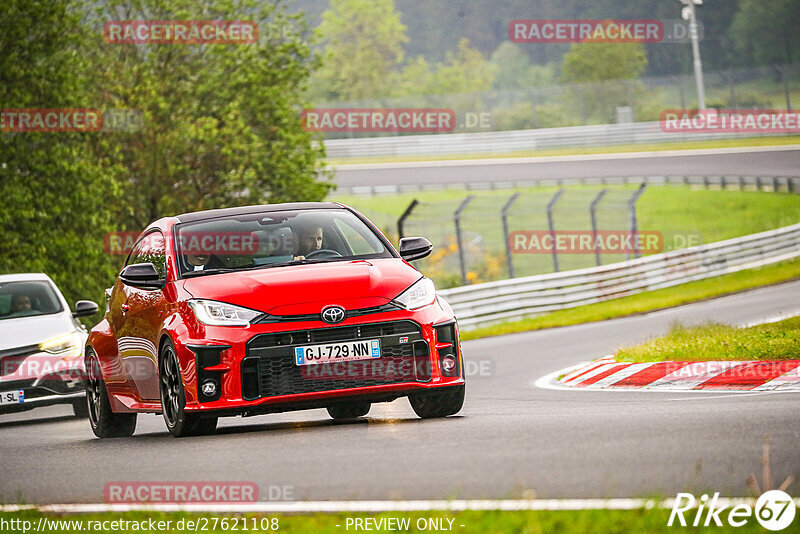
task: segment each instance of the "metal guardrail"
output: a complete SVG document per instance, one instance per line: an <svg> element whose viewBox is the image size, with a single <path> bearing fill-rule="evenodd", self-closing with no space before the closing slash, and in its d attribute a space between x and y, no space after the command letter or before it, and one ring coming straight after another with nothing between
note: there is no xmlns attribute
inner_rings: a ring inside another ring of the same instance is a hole
<svg viewBox="0 0 800 534"><path fill-rule="evenodd" d="M748 189L762 191L800 193L800 177L784 176L724 175L661 175L657 176L632 176L622 177L618 176L562 178L546 178L535 180L496 181L486 182L459 182L443 184L430 183L418 184L382 185L339 187L337 193L364 195L396 194L405 192L430 191L453 189L474 191L479 190L507 190L521 188L578 185L620 185L644 183L648 185L686 185L713 188L741 190Z"/></svg>
<svg viewBox="0 0 800 534"><path fill-rule="evenodd" d="M452 305L461 326L465 330L509 320L516 320L549 312L594 303L651 290L663 288L783 261L800 256L800 223L774 230L598 267L491 282L438 291Z"/></svg>
<svg viewBox="0 0 800 534"><path fill-rule="evenodd" d="M737 132L731 133L706 133L690 131L680 132L664 132L657 121L622 124L610 124L569 127L472 133L460 133L341 139L331 139L324 141L327 158L385 157L390 156L441 156L453 154L506 154L511 152L570 147L591 147L636 144L650 144L670 142L712 140L732 138L785 135L789 134Z"/></svg>

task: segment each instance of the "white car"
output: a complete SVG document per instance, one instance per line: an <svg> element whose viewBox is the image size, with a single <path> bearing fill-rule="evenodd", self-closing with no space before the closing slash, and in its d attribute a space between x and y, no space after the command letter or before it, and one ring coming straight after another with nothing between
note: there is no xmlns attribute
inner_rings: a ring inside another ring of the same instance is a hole
<svg viewBox="0 0 800 534"><path fill-rule="evenodd" d="M57 287L45 273L0 275L0 413L16 412L41 406L65 403L72 404L75 415L85 417L88 413L85 395L84 347L87 336L86 330L76 318L95 314L99 306L92 301L79 300L73 312Z"/></svg>

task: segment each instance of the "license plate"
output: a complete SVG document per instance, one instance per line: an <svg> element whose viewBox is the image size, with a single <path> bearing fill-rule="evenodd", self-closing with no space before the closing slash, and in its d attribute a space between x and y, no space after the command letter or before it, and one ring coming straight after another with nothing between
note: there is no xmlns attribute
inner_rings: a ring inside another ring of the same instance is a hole
<svg viewBox="0 0 800 534"><path fill-rule="evenodd" d="M0 393L0 405L11 404L18 404L24 402L24 390L18 390L16 391L9 391Z"/></svg>
<svg viewBox="0 0 800 534"><path fill-rule="evenodd" d="M353 341L297 347L295 349L295 353L296 365L300 366L307 365L312 365L329 362L363 360L377 358L381 357L380 346L380 341L376 339L374 340L367 340Z"/></svg>

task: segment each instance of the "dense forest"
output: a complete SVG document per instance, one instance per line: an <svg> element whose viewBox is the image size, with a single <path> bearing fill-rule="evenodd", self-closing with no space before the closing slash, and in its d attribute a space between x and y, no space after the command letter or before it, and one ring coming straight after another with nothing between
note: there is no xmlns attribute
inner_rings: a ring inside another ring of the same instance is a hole
<svg viewBox="0 0 800 534"><path fill-rule="evenodd" d="M588 18L650 19L673 20L680 19L682 4L677 0L507 0L445 0L394 0L395 8L407 30L408 41L403 48L408 57L424 56L427 61L442 61L448 51L457 50L461 39L468 39L470 46L488 57L503 43L508 41L508 23L517 19L565 19ZM705 65L710 71L771 63L790 63L800 60L800 34L797 24L800 19L800 0L706 0L696 10L704 31L701 49ZM648 44L646 48L647 60L645 76L654 76L690 73L692 68L691 49L687 46ZM521 45L533 64L558 63L570 47L564 44ZM319 25L324 11L331 6L330 0L289 0L288 6L292 11L305 12L312 27Z"/></svg>

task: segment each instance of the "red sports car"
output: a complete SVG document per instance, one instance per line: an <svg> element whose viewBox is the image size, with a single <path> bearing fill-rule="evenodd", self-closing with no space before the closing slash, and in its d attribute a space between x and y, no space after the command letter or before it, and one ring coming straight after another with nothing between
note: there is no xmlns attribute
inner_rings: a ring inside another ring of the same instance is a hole
<svg viewBox="0 0 800 534"><path fill-rule="evenodd" d="M90 425L98 438L133 435L138 413L162 413L170 434L180 436L212 432L221 416L261 414L324 407L335 420L365 416L373 403L408 397L413 410L422 418L442 417L458 413L464 402L463 368L456 318L448 303L436 295L434 285L407 262L428 256L433 245L423 237L401 239L398 253L374 225L352 208L336 203L297 203L212 210L159 219L141 233L114 285L107 293L108 303L104 319L91 330L86 346L87 392Z"/></svg>

